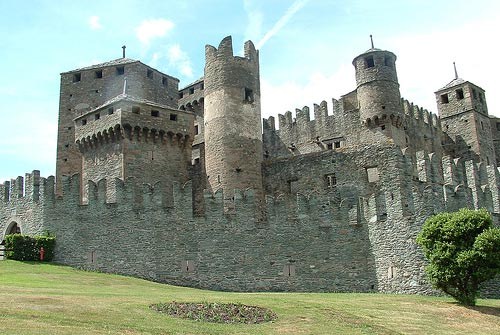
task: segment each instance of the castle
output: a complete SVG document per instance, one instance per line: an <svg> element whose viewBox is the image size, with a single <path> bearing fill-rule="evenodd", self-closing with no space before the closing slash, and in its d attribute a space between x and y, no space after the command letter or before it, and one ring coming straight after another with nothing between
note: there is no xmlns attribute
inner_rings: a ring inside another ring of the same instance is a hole
<svg viewBox="0 0 500 335"><path fill-rule="evenodd" d="M259 54L250 40L244 44L244 57L233 56L231 36L224 38L218 48L207 46L204 77L179 91L179 80L137 61L125 57L109 62L62 73L58 130L56 177L41 178L38 170L0 185L0 238L12 233L38 234L48 231L57 236L55 261L77 267L136 276L162 282L209 289L241 291L359 291L363 292L428 293L432 290L424 275L425 260L414 240L426 218L435 213L463 208L488 208L497 224L500 217L500 176L497 167L500 163L500 119L489 116L483 88L457 77L435 92L439 117L401 98L396 69L396 54L373 47L353 59L357 87L329 105L324 101L313 107L313 120L308 107L278 115L278 129L274 116L261 120L260 99ZM497 280L484 290L498 296L500 286Z"/></svg>

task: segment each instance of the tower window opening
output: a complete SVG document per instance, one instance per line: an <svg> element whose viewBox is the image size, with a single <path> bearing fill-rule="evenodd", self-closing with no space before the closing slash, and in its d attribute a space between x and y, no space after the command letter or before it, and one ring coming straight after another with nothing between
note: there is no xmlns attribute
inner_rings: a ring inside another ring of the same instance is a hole
<svg viewBox="0 0 500 335"><path fill-rule="evenodd" d="M116 74L119 75L124 75L125 71L124 66L118 66L120 67L116 67Z"/></svg>
<svg viewBox="0 0 500 335"><path fill-rule="evenodd" d="M108 115L112 115L114 112L114 108L113 107L109 107L108 110Z"/></svg>
<svg viewBox="0 0 500 335"><path fill-rule="evenodd" d="M82 125L86 125L87 124L87 120L86 119L82 119L81 122Z"/></svg>
<svg viewBox="0 0 500 335"><path fill-rule="evenodd" d="M479 100L482 104L483 100L483 96L482 93L478 93Z"/></svg>
<svg viewBox="0 0 500 335"><path fill-rule="evenodd" d="M475 89L472 89L473 97L475 99L477 99L477 93Z"/></svg>
<svg viewBox="0 0 500 335"><path fill-rule="evenodd" d="M201 83L200 86L200 90L204 90L204 83Z"/></svg>
<svg viewBox="0 0 500 335"><path fill-rule="evenodd" d="M333 143L328 143L327 145L327 149L330 150L334 149L333 148Z"/></svg>
<svg viewBox="0 0 500 335"><path fill-rule="evenodd" d="M99 114L95 114L95 120L99 120L100 118L100 114L98 113Z"/></svg>
<svg viewBox="0 0 500 335"><path fill-rule="evenodd" d="M147 69L147 77L151 79L153 79L153 71L151 69Z"/></svg>
<svg viewBox="0 0 500 335"><path fill-rule="evenodd" d="M458 89L454 92L456 92L456 97L459 101L460 100L464 99L464 94L463 89Z"/></svg>
<svg viewBox="0 0 500 335"><path fill-rule="evenodd" d="M332 188L336 186L337 184L337 179L335 173L331 173L333 174L329 174L325 175L325 179L326 187L328 188Z"/></svg>
<svg viewBox="0 0 500 335"><path fill-rule="evenodd" d="M339 141L335 141L334 144L334 148L340 148L341 146L341 142Z"/></svg>
<svg viewBox="0 0 500 335"><path fill-rule="evenodd" d="M80 82L81 80L81 73L75 73L73 76L73 82Z"/></svg>
<svg viewBox="0 0 500 335"><path fill-rule="evenodd" d="M440 96L441 102L441 103L445 104L449 103L449 101L448 94L443 94Z"/></svg>
<svg viewBox="0 0 500 335"><path fill-rule="evenodd" d="M381 125L380 129L383 130L387 129L386 128L386 126L385 125Z"/></svg>
<svg viewBox="0 0 500 335"><path fill-rule="evenodd" d="M198 135L199 133L199 125L195 125L194 128L195 126L195 135Z"/></svg>
<svg viewBox="0 0 500 335"><path fill-rule="evenodd" d="M373 56L367 56L369 57L365 57L365 60L366 68L370 68L375 66L374 61L374 60Z"/></svg>
<svg viewBox="0 0 500 335"><path fill-rule="evenodd" d="M152 110L151 112L151 116L154 117L159 117L159 111L157 110Z"/></svg>
<svg viewBox="0 0 500 335"><path fill-rule="evenodd" d="M480 121L481 129L484 130L484 125L483 121Z"/></svg>
<svg viewBox="0 0 500 335"><path fill-rule="evenodd" d="M177 121L177 114L170 114L170 120L173 121Z"/></svg>
<svg viewBox="0 0 500 335"><path fill-rule="evenodd" d="M189 89L189 94L194 94L194 87L193 87Z"/></svg>
<svg viewBox="0 0 500 335"><path fill-rule="evenodd" d="M95 78L99 78L98 79L103 77L103 72L102 70L99 70L95 71Z"/></svg>
<svg viewBox="0 0 500 335"><path fill-rule="evenodd" d="M497 122L496 125L497 130L499 130L500 132L500 122Z"/></svg>
<svg viewBox="0 0 500 335"><path fill-rule="evenodd" d="M389 56L385 56L384 59L384 65L387 66L392 67L392 57Z"/></svg>
<svg viewBox="0 0 500 335"><path fill-rule="evenodd" d="M244 101L249 102L253 102L254 100L253 90L249 88L245 88L244 95Z"/></svg>
<svg viewBox="0 0 500 335"><path fill-rule="evenodd" d="M183 92L179 92L179 99L182 99L184 94Z"/></svg>
<svg viewBox="0 0 500 335"><path fill-rule="evenodd" d="M164 86L168 86L168 78L166 77L162 77L162 85Z"/></svg>
<svg viewBox="0 0 500 335"><path fill-rule="evenodd" d="M133 106L132 109L132 113L136 114L140 114L140 107L136 106Z"/></svg>

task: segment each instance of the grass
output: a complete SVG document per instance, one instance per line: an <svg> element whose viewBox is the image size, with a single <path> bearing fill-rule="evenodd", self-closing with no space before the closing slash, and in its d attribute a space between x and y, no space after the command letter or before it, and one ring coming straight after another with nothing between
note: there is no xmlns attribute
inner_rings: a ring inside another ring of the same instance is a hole
<svg viewBox="0 0 500 335"><path fill-rule="evenodd" d="M459 306L449 298L400 295L316 293L238 293L216 292L164 285L127 277L80 271L63 266L9 261L0 261L0 334L208 334L455 334L459 333L476 334L500 334L500 300L478 300L478 306L471 308ZM150 304L172 301L238 303L269 308L279 316L276 321L258 324L221 324L195 321L176 318L149 309Z"/></svg>

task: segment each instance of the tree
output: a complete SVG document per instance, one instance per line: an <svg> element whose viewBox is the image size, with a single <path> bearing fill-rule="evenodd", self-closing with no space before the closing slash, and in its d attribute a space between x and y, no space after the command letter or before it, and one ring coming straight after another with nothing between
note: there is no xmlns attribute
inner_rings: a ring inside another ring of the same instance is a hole
<svg viewBox="0 0 500 335"><path fill-rule="evenodd" d="M441 213L433 216L426 220L416 242L422 247L425 256L429 262L426 268L426 273L432 285L453 297L462 305L474 306L479 292L479 285L483 282L493 278L500 273L500 228L493 227L491 216L485 209L477 210L462 209L457 212L449 213Z"/></svg>

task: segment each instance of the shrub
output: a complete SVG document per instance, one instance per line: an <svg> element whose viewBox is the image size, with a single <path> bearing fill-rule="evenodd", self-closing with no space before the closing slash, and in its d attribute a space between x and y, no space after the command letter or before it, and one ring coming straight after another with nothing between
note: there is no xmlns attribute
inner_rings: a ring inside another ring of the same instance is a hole
<svg viewBox="0 0 500 335"><path fill-rule="evenodd" d="M429 264L426 268L426 273L433 286L452 296L460 303L464 305L475 305L480 283L493 278L500 273L500 229L493 227L490 214L484 209L475 211L467 209L462 209L457 212L451 213L441 213L427 219L420 233L417 238L417 242L422 248Z"/></svg>
<svg viewBox="0 0 500 335"><path fill-rule="evenodd" d="M6 251L6 258L21 261L40 261L40 251L43 246L44 249L44 261L50 261L54 258L55 236L48 234L41 236L32 237L27 235L17 234L13 234L5 236L5 248L10 251Z"/></svg>

